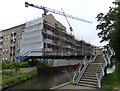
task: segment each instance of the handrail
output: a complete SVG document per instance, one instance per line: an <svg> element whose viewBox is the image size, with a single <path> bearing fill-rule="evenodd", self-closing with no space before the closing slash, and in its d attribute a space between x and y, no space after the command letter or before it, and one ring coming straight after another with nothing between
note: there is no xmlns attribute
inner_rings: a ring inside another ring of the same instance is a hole
<svg viewBox="0 0 120 91"><path fill-rule="evenodd" d="M106 67L106 60L105 63L104 63L101 62L103 57L102 55L101 58L99 62L99 64L97 68L96 73L98 72L99 67L101 67L102 71L104 71L103 67L100 65L104 65L105 64Z"/></svg>
<svg viewBox="0 0 120 91"><path fill-rule="evenodd" d="M112 47L113 56L114 54L115 56L115 52Z"/></svg>
<svg viewBox="0 0 120 91"><path fill-rule="evenodd" d="M81 62L74 73L73 82L74 83L75 83L75 79L78 74L79 74L82 67L82 66Z"/></svg>
<svg viewBox="0 0 120 91"><path fill-rule="evenodd" d="M86 62L87 55L83 58L84 62L83 60L85 66Z"/></svg>
<svg viewBox="0 0 120 91"><path fill-rule="evenodd" d="M108 48L110 52L111 53L106 55L106 56L108 60L109 66L111 63L111 61L110 60L113 55L115 55L115 53L113 49L111 49L111 47Z"/></svg>
<svg viewBox="0 0 120 91"><path fill-rule="evenodd" d="M109 47L110 53L111 51L111 56L115 55L115 54L114 50Z"/></svg>
<svg viewBox="0 0 120 91"><path fill-rule="evenodd" d="M76 72L73 78L73 82L74 84L78 84L79 83L82 76L88 66L88 64L86 64L85 60L86 62L86 57L88 56L85 56L84 59L84 66L80 72ZM92 58L89 59L89 63L90 62L94 62L97 56L96 54L93 59ZM77 73L79 73L78 77L77 74ZM90 61L91 59L92 59L92 61ZM77 79L76 77L77 75ZM77 69L78 71L78 68ZM81 68L80 67L80 69L81 69ZM76 79L75 80L75 78L76 78Z"/></svg>
<svg viewBox="0 0 120 91"><path fill-rule="evenodd" d="M88 66L88 64L86 64L81 71L79 77L78 75L77 83L77 85L80 80L83 74Z"/></svg>
<svg viewBox="0 0 120 91"><path fill-rule="evenodd" d="M107 62L105 58L105 55L102 55L97 68L96 73L96 77L98 82L97 87L101 88L101 83L102 77L103 77L105 73L104 70L107 65ZM98 72L99 70L100 68L102 71L100 73ZM104 62L102 60L103 58Z"/></svg>
<svg viewBox="0 0 120 91"><path fill-rule="evenodd" d="M104 75L104 69L106 65L105 64L104 62L103 66L102 68L102 64L100 64L102 71L100 74L96 73L96 77L98 82L97 87L101 88L101 82L102 78Z"/></svg>
<svg viewBox="0 0 120 91"><path fill-rule="evenodd" d="M106 67L108 63L105 57L105 55L103 55L103 57L105 61Z"/></svg>
<svg viewBox="0 0 120 91"><path fill-rule="evenodd" d="M97 87L101 88L101 81L99 77L103 75L101 75L102 71L99 75L98 73L99 67L100 69L100 63L97 67L96 73L96 77L98 82Z"/></svg>
<svg viewBox="0 0 120 91"><path fill-rule="evenodd" d="M79 65L75 71L75 73L80 70L82 65L81 64L80 62Z"/></svg>
<svg viewBox="0 0 120 91"><path fill-rule="evenodd" d="M96 77L98 81L98 86L97 87L101 88L101 82L98 76L98 73L96 73Z"/></svg>
<svg viewBox="0 0 120 91"><path fill-rule="evenodd" d="M88 64L84 65L84 66L78 76L76 80L76 83L74 84L78 84L83 74L88 66Z"/></svg>
<svg viewBox="0 0 120 91"><path fill-rule="evenodd" d="M35 51L35 50L30 50L20 56L24 56L29 53L29 54L33 52L39 52L39 51ZM41 52L41 51L40 51Z"/></svg>
<svg viewBox="0 0 120 91"><path fill-rule="evenodd" d="M82 67L82 64L81 64L78 70L78 72L79 74Z"/></svg>
<svg viewBox="0 0 120 91"><path fill-rule="evenodd" d="M95 60L97 56L98 55L94 55L94 58L93 56L92 62L95 62Z"/></svg>
<svg viewBox="0 0 120 91"><path fill-rule="evenodd" d="M89 60L89 63L93 62L92 61L92 55Z"/></svg>
<svg viewBox="0 0 120 91"><path fill-rule="evenodd" d="M85 63L87 56L87 55L83 58L84 62L83 60L84 63L84 67L82 67L83 65L80 63L76 70L75 69L73 80L73 84L78 84L78 83L82 76L87 66L86 65L88 64Z"/></svg>
<svg viewBox="0 0 120 91"><path fill-rule="evenodd" d="M77 74L78 76L83 65L80 63L79 64L79 65L76 70L75 70L73 79L73 83L75 83L75 79L77 75L78 78ZM86 55L83 59L84 61L86 59Z"/></svg>
<svg viewBox="0 0 120 91"><path fill-rule="evenodd" d="M109 66L111 63L110 58L108 54L106 56L108 60Z"/></svg>
<svg viewBox="0 0 120 91"><path fill-rule="evenodd" d="M22 56L23 56L29 53L30 52L32 51L27 51L27 52L21 55Z"/></svg>
<svg viewBox="0 0 120 91"><path fill-rule="evenodd" d="M101 56L104 58L105 62L106 63L102 63L98 65L96 72L96 77L98 82L97 87L101 88L101 82L102 78L104 75L104 70L107 65L109 63L110 66L111 62L110 60L113 55L115 55L114 49L113 51L109 46L110 54L111 55L107 54L105 58L105 55ZM98 72L97 72L100 66L101 70L102 68L102 72L98 75ZM107 61L108 58L108 62ZM100 61L101 63L101 60Z"/></svg>
<svg viewBox="0 0 120 91"><path fill-rule="evenodd" d="M105 73L104 72L104 66L103 68L101 63L100 65L101 69L102 69L103 75L103 77Z"/></svg>

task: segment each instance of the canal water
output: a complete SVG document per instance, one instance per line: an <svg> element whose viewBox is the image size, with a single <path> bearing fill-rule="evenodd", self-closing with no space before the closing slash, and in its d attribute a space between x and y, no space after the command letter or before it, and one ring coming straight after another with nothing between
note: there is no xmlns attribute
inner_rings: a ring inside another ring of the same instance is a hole
<svg viewBox="0 0 120 91"><path fill-rule="evenodd" d="M13 89L48 89L52 87L57 86L64 83L68 82L72 80L74 74L74 70L73 70L69 72L68 71L59 73L43 74L45 75L41 74L40 74L34 77L33 78L26 81L22 83L18 84L15 85L6 89L6 90ZM113 65L112 68L107 68L107 74L114 72L115 68L115 65Z"/></svg>
<svg viewBox="0 0 120 91"><path fill-rule="evenodd" d="M65 72L48 74L43 75L42 73L42 75L40 74L33 78L22 83L15 85L11 87L7 88L7 90L12 89L48 89L55 86L65 83L71 81L74 74L74 71L68 72L67 71Z"/></svg>

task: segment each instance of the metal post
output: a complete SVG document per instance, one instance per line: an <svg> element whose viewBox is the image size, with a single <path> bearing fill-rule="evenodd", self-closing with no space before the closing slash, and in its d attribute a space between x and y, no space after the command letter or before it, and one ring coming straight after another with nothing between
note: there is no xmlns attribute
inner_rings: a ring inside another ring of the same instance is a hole
<svg viewBox="0 0 120 91"><path fill-rule="evenodd" d="M12 32L12 62L15 60L13 59L14 57L13 58L14 54L13 51L14 53L14 50L13 45L15 40L14 37L14 32Z"/></svg>

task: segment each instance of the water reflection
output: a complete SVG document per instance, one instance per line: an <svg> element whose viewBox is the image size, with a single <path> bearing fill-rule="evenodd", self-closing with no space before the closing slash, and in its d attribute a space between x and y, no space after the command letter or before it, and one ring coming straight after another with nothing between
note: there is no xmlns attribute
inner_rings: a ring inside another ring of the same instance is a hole
<svg viewBox="0 0 120 91"><path fill-rule="evenodd" d="M54 86L61 85L59 84L65 83L71 80L71 79L73 75L73 71L71 72L63 73L49 74L43 75L39 75L31 79L20 84L18 84L7 89L48 89Z"/></svg>

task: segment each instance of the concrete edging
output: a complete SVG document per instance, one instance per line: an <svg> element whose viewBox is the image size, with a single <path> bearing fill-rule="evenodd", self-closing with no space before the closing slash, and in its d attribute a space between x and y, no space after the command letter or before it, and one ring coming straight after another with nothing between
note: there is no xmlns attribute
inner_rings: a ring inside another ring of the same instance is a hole
<svg viewBox="0 0 120 91"><path fill-rule="evenodd" d="M71 82L71 81L66 83L53 87L49 89L57 89L66 85L70 84Z"/></svg>

